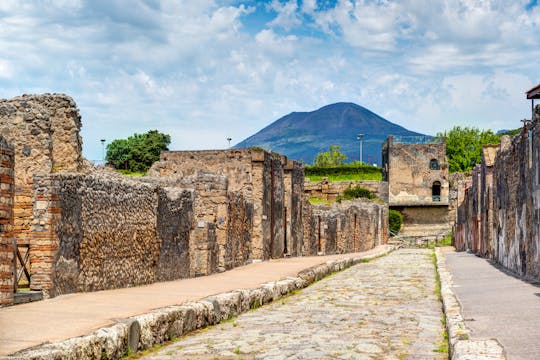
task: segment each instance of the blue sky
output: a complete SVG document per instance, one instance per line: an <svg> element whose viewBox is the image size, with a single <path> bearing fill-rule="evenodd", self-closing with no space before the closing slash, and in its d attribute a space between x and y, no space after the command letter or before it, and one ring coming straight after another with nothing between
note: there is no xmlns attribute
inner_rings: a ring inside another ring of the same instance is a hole
<svg viewBox="0 0 540 360"><path fill-rule="evenodd" d="M350 0L324 1L144 0L39 0L34 1L2 0L0 6L0 98L10 98L25 93L59 92L71 95L79 106L83 120L83 153L91 160L102 158L100 139L114 140L155 128L172 136L171 149L225 148L229 136L237 143L280 117L293 111L311 111L333 102L350 101L366 107L391 121L412 130L432 134L459 124L495 130L518 127L522 118L530 116L530 104L523 93L540 81L540 7L536 0L412 0L392 1Z"/></svg>

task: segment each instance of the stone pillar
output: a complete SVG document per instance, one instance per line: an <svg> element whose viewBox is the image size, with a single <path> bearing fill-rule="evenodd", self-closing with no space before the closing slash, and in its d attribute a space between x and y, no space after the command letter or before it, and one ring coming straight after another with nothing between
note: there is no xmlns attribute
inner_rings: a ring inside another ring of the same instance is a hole
<svg viewBox="0 0 540 360"><path fill-rule="evenodd" d="M216 237L216 228L215 223L203 221L198 221L195 229L193 229L189 240L190 262L190 276L192 277L208 275L217 272L218 268L218 256L219 246Z"/></svg>
<svg viewBox="0 0 540 360"><path fill-rule="evenodd" d="M45 298L49 297L53 287L52 274L54 261L59 247L59 239L56 232L56 227L61 214L59 199L53 176L48 175L36 175L34 178L34 198L32 228L32 240L30 244L30 261L31 273L30 290L41 290Z"/></svg>
<svg viewBox="0 0 540 360"><path fill-rule="evenodd" d="M13 303L14 285L14 250L13 246L14 242L13 233L13 211L14 189L14 152L12 147L0 136L0 306L9 305Z"/></svg>

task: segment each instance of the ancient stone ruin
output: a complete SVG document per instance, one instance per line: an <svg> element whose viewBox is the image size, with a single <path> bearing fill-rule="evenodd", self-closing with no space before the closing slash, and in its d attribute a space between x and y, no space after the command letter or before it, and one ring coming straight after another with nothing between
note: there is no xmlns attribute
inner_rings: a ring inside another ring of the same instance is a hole
<svg viewBox="0 0 540 360"><path fill-rule="evenodd" d="M450 229L448 214L449 200L449 177L446 156L446 143L443 137L439 142L432 139L416 139L416 137L408 137L404 138L389 136L382 149L383 169L383 180L388 182L388 203L390 208L400 211L404 218L403 228L401 234L405 237L432 237L436 239L444 237Z"/></svg>
<svg viewBox="0 0 540 360"><path fill-rule="evenodd" d="M256 149L240 149L205 151L165 151L146 177L129 178L108 170L92 166L81 156L80 117L74 101L64 94L23 95L0 103L0 306L17 302L15 272L25 275L17 253L24 259L28 253L29 288L47 297L76 292L117 288L209 274L230 269L255 261L281 257L354 252L368 249L387 242L387 205L366 201L349 201L329 207L311 205L304 194L304 166L280 155Z"/></svg>
<svg viewBox="0 0 540 360"><path fill-rule="evenodd" d="M460 181L458 199L459 204L454 232L455 247L459 250L470 250L477 254L494 260L500 264L523 277L536 280L540 280L540 203L538 195L540 191L540 105L535 106L532 121L527 121L520 134L511 139L507 136L503 136L499 145L484 146L482 162L474 168L472 178Z"/></svg>

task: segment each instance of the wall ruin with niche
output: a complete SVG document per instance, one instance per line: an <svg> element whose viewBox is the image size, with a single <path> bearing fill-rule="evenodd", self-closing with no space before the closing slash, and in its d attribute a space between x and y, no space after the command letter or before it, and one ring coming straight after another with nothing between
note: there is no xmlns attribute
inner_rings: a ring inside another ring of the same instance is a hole
<svg viewBox="0 0 540 360"><path fill-rule="evenodd" d="M492 146L484 148L482 164L475 167L472 178L460 197L463 201L459 204L457 219L454 229L454 241L458 250L470 250L479 255L490 258L523 277L537 280L540 279L540 172L540 105L535 108L535 117L520 134L512 140L504 135L498 148Z"/></svg>
<svg viewBox="0 0 540 360"><path fill-rule="evenodd" d="M13 236L13 209L14 187L14 153L13 148L0 134L0 306L9 305L13 303L14 281L14 265Z"/></svg>
<svg viewBox="0 0 540 360"><path fill-rule="evenodd" d="M396 142L390 135L383 147L383 180L388 181L388 200L390 206L444 205L448 204L449 191L448 172L446 157L446 145L444 137L440 143L414 144ZM435 200L432 195L432 187L435 182L440 182L440 200ZM436 160L439 168L430 168L430 160Z"/></svg>
<svg viewBox="0 0 540 360"><path fill-rule="evenodd" d="M448 181L449 177L446 156L446 142L445 137L438 142L420 143L401 142L398 137L389 136L387 140L383 145L383 179L388 185L388 201L390 208L400 211L404 217L402 229L400 233L403 237L415 238L436 239L444 237L450 229L448 211L450 190Z"/></svg>

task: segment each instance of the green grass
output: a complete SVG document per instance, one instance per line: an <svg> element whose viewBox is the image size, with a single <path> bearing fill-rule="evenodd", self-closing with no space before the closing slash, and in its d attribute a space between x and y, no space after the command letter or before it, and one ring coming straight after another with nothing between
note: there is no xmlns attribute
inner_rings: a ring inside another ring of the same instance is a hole
<svg viewBox="0 0 540 360"><path fill-rule="evenodd" d="M441 318L441 322L443 327L443 338L440 342L438 347L432 351L439 353L448 354L449 341L448 336L448 332L446 324L446 317L443 311ZM441 283L440 278L437 267L437 260L436 255L434 250L430 255L434 267L435 277L435 287L434 292L438 300L441 304L442 309L442 302Z"/></svg>
<svg viewBox="0 0 540 360"><path fill-rule="evenodd" d="M452 239L453 235L451 230L445 237L444 239L438 242L437 246L451 246L452 244Z"/></svg>
<svg viewBox="0 0 540 360"><path fill-rule="evenodd" d="M310 203L313 204L322 204L329 205L333 202L331 201L315 197L310 197L309 200Z"/></svg>
<svg viewBox="0 0 540 360"><path fill-rule="evenodd" d="M132 172L128 170L115 170L118 172L124 175L132 177L139 177L146 176L146 172Z"/></svg>
<svg viewBox="0 0 540 360"><path fill-rule="evenodd" d="M306 178L313 182L319 182L324 178L328 178L328 181L332 182L339 181L366 180L373 180L382 181L382 173L359 173L357 174L349 174L327 175L324 176L320 175L306 175Z"/></svg>

